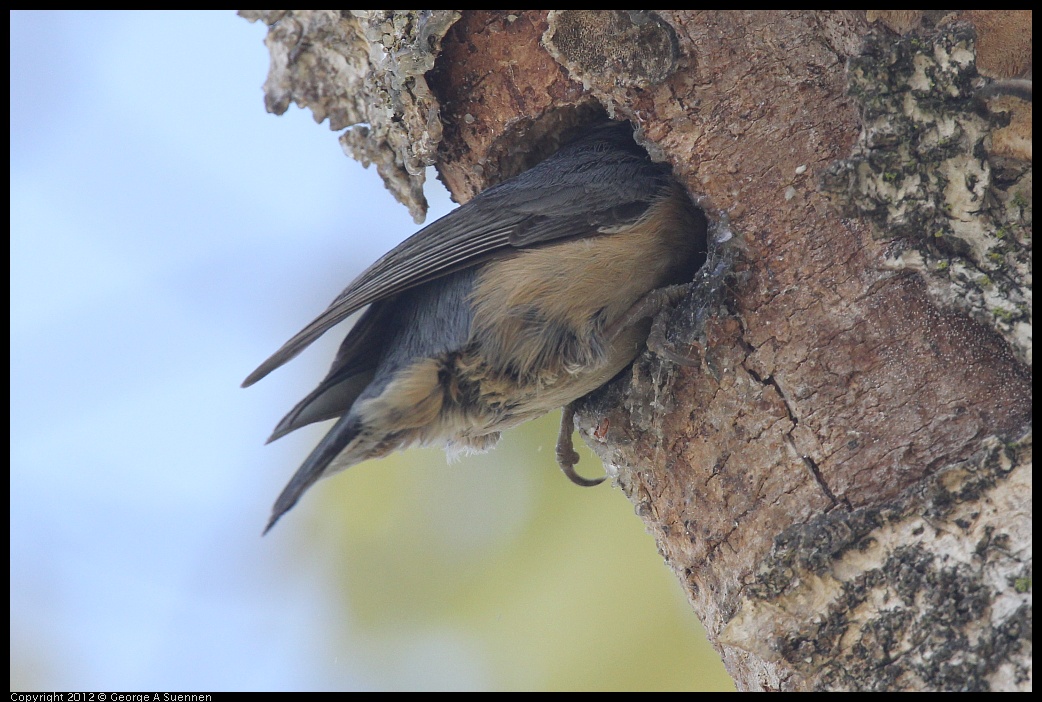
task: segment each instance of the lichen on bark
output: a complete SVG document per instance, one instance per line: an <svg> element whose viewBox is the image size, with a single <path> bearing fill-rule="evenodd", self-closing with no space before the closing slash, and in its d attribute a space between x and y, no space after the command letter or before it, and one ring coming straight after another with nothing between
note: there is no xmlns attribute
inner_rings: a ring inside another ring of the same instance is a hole
<svg viewBox="0 0 1042 702"><path fill-rule="evenodd" d="M1031 581L1031 513L1021 498L1029 488L1033 445L1029 436L1005 445L993 436L973 458L946 468L885 506L827 513L807 523L791 527L776 538L772 552L746 590L743 605L720 635L723 642L749 649L767 660L783 660L815 689L1021 690L1030 679L1032 597L1018 582ZM763 622L774 623L770 636L764 636Z"/></svg>
<svg viewBox="0 0 1042 702"><path fill-rule="evenodd" d="M978 96L985 83L976 70L974 30L968 24L947 25L932 35L909 34L895 41L879 33L870 37L864 52L849 63L850 92L858 102L864 127L851 157L834 163L821 177L823 188L835 195L847 214L872 221L878 238L889 240L885 263L896 270L915 270L921 274L932 297L944 308L957 310L1000 333L1020 360L1030 366L1032 353L1031 271L1032 164L990 152L992 133L1008 123L1009 117L988 111Z"/></svg>

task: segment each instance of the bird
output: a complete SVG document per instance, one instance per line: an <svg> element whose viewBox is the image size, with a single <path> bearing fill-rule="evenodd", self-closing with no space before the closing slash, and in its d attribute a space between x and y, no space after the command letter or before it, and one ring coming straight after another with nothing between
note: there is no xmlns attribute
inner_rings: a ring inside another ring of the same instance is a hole
<svg viewBox="0 0 1042 702"><path fill-rule="evenodd" d="M268 442L318 420L337 420L298 469L274 503L266 534L315 482L357 464L413 445L442 446L450 453L488 451L503 431L561 407L565 408L556 456L566 475L580 486L600 483L574 472L578 456L572 449L573 403L610 380L631 363L645 345L655 312L676 300L706 257L707 217L672 175L668 164L655 163L636 142L628 122L595 124L537 165L487 189L402 242L362 272L325 310L250 374L241 385L250 386L293 358L325 332L355 312L366 308L344 339L325 378L278 423Z"/></svg>

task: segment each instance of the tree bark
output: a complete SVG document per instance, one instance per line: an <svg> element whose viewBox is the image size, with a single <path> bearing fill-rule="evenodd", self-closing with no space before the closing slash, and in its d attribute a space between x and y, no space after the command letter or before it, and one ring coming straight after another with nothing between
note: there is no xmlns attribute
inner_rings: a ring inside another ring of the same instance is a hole
<svg viewBox="0 0 1042 702"><path fill-rule="evenodd" d="M697 290L665 319L670 345L695 361L683 366L650 352L579 406L579 427L654 535L740 690L1025 690L1031 685L1031 215L1030 100L1001 102L982 89L987 79L1016 77L1030 69L1031 12L931 12L461 11L243 11L270 24L271 71L266 87L269 110L282 113L294 101L329 120L352 156L375 164L391 191L420 218L424 168L431 163L460 202L529 166L554 149L566 130L602 113L632 122L653 158L666 160L710 218L726 259L735 261L716 314L705 322Z"/></svg>

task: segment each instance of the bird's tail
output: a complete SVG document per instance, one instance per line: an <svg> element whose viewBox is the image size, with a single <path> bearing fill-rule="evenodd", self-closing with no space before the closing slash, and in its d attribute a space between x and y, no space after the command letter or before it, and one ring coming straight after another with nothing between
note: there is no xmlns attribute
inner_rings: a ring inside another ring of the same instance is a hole
<svg viewBox="0 0 1042 702"><path fill-rule="evenodd" d="M331 473L330 464L354 442L359 438L361 424L356 417L349 414L341 417L310 454L278 497L273 507L270 519L264 531L264 535L272 528L282 515L291 509L308 489L323 476ZM341 461L337 466L338 471L362 460L363 456L354 461Z"/></svg>

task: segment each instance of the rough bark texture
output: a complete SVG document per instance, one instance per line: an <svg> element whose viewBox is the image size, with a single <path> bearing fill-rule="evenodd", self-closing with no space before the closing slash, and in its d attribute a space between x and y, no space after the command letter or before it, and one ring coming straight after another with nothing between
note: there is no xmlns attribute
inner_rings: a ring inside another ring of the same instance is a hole
<svg viewBox="0 0 1042 702"><path fill-rule="evenodd" d="M979 99L984 77L1012 78L1030 66L1030 13L738 12L450 11L416 12L254 11L243 15L272 24L269 110L282 111L295 100L338 129L359 123L341 138L356 158L376 162L390 189L419 215L423 167L432 163L460 201L529 166L554 148L566 130L600 113L633 122L653 157L669 161L737 258L718 314L703 325L704 300L693 295L666 319L670 341L698 362L683 368L650 352L580 406L580 428L648 525L741 689L795 690L1030 689L1031 674L1031 215L1030 104L1002 105ZM1019 128L1007 150L1002 131Z"/></svg>

